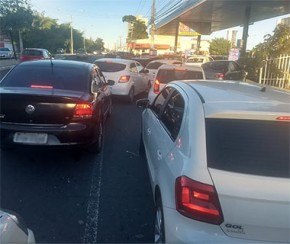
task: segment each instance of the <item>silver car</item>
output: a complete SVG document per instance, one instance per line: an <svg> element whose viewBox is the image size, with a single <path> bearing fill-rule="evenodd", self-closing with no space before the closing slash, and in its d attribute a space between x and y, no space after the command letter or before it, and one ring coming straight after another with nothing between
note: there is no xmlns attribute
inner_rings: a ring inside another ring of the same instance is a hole
<svg viewBox="0 0 290 244"><path fill-rule="evenodd" d="M0 50L0 58L4 58L9 59L13 58L13 51L8 48L4 47L1 47Z"/></svg>

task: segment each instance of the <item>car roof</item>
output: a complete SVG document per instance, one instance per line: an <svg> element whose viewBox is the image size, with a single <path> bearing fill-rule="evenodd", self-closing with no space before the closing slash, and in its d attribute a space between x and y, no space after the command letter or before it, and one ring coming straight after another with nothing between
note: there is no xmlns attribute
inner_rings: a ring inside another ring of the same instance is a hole
<svg viewBox="0 0 290 244"><path fill-rule="evenodd" d="M192 66L194 65L190 66L186 65L172 64L162 64L158 69L158 70L163 69L168 69L175 70L173 69L186 70L197 71L201 71L201 72L203 71L201 67L199 66Z"/></svg>
<svg viewBox="0 0 290 244"><path fill-rule="evenodd" d="M246 111L247 117L251 112L253 118L258 117L257 112L266 113L270 116L270 113L275 113L290 114L290 108L289 104L290 100L290 92L274 88L268 86L266 87L258 84L235 81L230 81L197 80L193 81L177 81L171 83L176 84L184 88L184 90L191 88L197 93L203 103L206 116L210 117L218 116L217 114L223 117L226 114L233 114L238 111L239 115L242 111Z"/></svg>
<svg viewBox="0 0 290 244"><path fill-rule="evenodd" d="M176 59L155 59L157 60L153 60L148 63L149 65L149 63L153 63L158 62L166 64L166 63L170 64L174 62L180 62L181 64L181 61Z"/></svg>
<svg viewBox="0 0 290 244"><path fill-rule="evenodd" d="M53 65L53 67L67 67L67 66L72 68L77 67L89 68L93 66L94 66L94 64L85 62L68 60L57 60L53 59L51 60L47 59L49 60L37 60L29 62L22 62L16 65L16 67L34 67L49 66Z"/></svg>
<svg viewBox="0 0 290 244"><path fill-rule="evenodd" d="M126 59L116 58L101 58L94 61L97 62L99 61L104 62L110 62L115 63L128 64L134 62L138 62L138 61Z"/></svg>
<svg viewBox="0 0 290 244"><path fill-rule="evenodd" d="M23 50L34 50L45 51L43 50L47 51L47 49L39 48L26 48Z"/></svg>

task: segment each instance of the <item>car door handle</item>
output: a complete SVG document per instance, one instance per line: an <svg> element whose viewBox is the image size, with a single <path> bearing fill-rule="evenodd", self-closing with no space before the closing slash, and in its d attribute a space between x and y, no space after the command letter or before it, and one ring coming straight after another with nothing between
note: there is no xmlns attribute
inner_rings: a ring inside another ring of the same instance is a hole
<svg viewBox="0 0 290 244"><path fill-rule="evenodd" d="M150 135L151 133L151 129L149 127L147 130L147 135Z"/></svg>
<svg viewBox="0 0 290 244"><path fill-rule="evenodd" d="M157 150L157 159L160 160L162 159L162 154L160 150Z"/></svg>

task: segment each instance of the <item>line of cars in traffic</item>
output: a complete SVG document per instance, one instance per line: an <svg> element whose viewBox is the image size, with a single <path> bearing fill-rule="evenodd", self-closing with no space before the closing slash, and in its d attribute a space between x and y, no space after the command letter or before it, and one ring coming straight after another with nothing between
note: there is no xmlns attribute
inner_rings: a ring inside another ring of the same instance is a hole
<svg viewBox="0 0 290 244"><path fill-rule="evenodd" d="M144 109L141 120L140 154L146 157L154 201L156 206L155 217L155 242L215 242L226 243L241 242L262 243L266 241L281 242L289 242L289 196L289 132L290 114L289 107L290 93L243 82L246 76L245 71L232 61L216 61L206 62L199 65L184 65L178 60L172 59L152 60L145 67L133 59L101 58L92 63L67 60L49 59L30 62L22 62L14 67L3 79L0 84L1 112L0 116L1 148L6 149L11 145L48 146L76 146L87 151L100 152L102 146L103 130L106 119L112 114L112 96L121 96L131 103L136 95L144 92L148 93L148 97L137 101L137 106Z"/></svg>

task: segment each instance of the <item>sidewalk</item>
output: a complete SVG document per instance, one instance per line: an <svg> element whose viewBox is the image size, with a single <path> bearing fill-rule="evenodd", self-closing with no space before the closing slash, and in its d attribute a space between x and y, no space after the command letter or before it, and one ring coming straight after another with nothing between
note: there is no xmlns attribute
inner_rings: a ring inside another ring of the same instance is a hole
<svg viewBox="0 0 290 244"><path fill-rule="evenodd" d="M11 68L15 65L18 64L19 61L14 59L0 59L0 70L10 69Z"/></svg>

